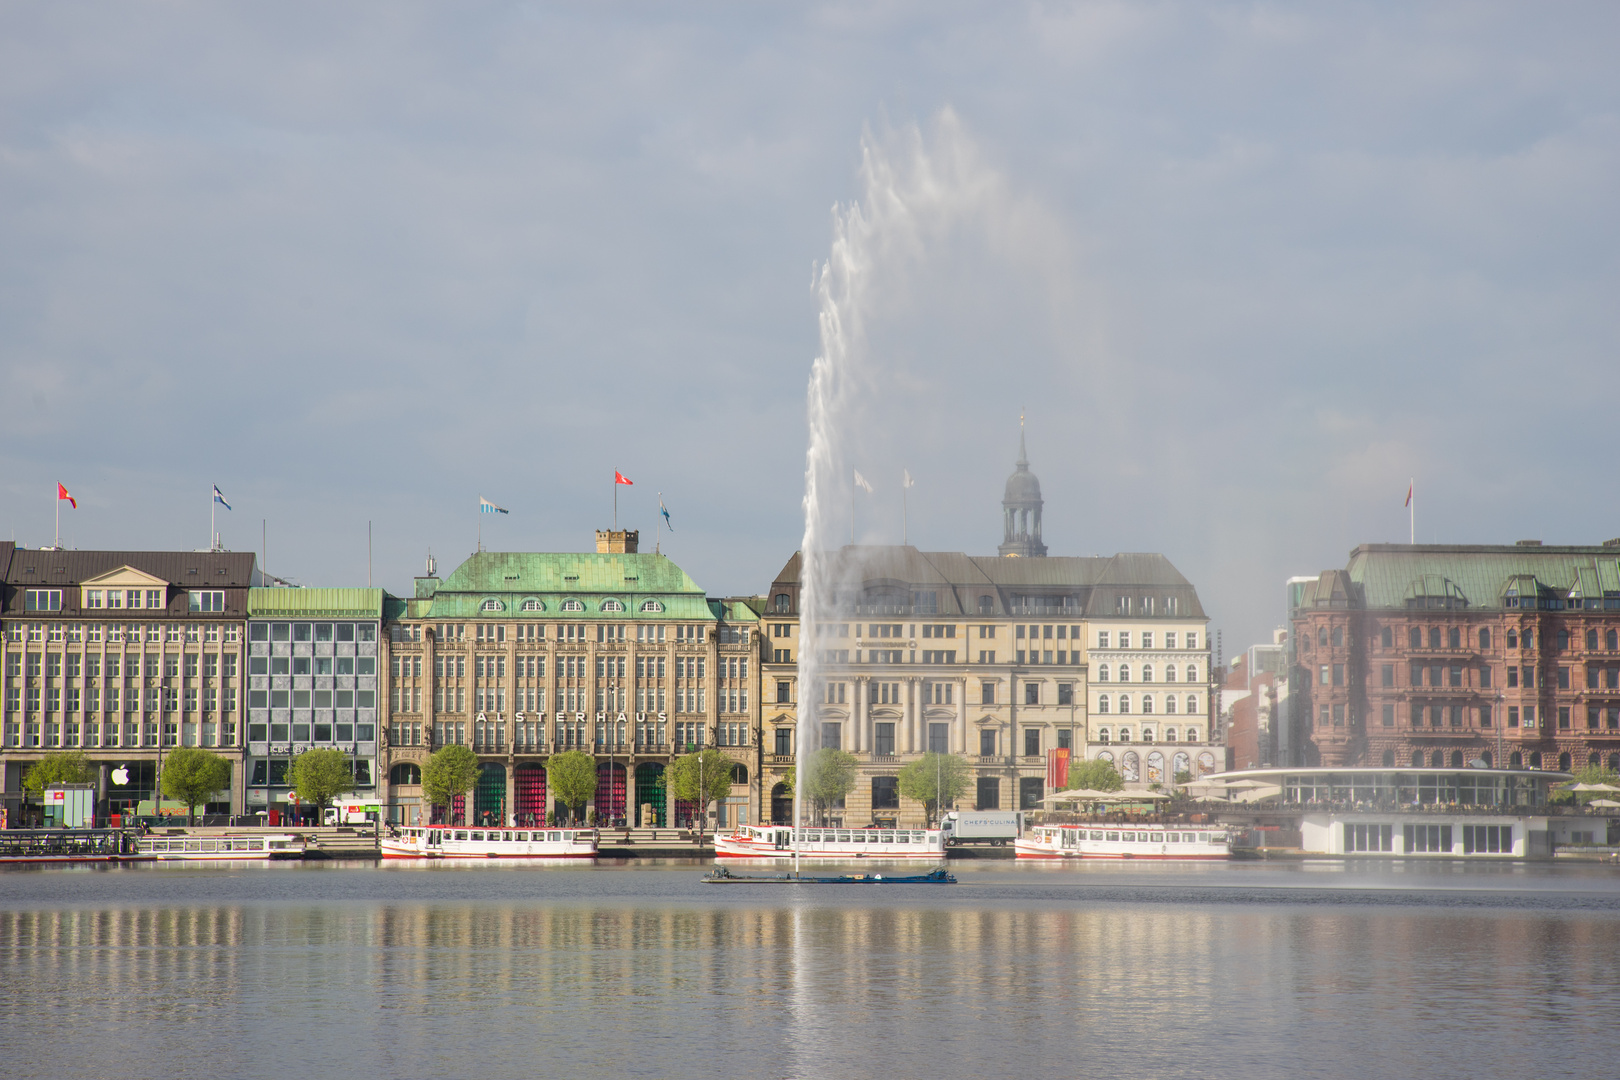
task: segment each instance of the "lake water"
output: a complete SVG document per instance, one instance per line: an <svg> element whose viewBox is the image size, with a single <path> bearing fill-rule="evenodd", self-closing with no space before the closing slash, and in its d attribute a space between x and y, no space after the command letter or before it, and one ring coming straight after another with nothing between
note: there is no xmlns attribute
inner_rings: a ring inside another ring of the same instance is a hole
<svg viewBox="0 0 1620 1080"><path fill-rule="evenodd" d="M701 885L699 866L634 864L587 869L315 864L213 870L182 867L0 870L0 1077L160 1077L823 1077L1584 1077L1610 1076L1620 1022L1620 870L1595 866L1351 867L1265 864L1053 867L967 861L953 864L960 886L774 888Z"/></svg>

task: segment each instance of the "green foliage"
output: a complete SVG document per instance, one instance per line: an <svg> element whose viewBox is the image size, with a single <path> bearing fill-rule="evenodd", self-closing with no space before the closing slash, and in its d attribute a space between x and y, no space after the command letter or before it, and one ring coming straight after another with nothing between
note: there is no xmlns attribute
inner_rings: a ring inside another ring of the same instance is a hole
<svg viewBox="0 0 1620 1080"><path fill-rule="evenodd" d="M940 806L953 803L967 792L973 781L966 761L957 755L930 752L902 768L898 776L899 791L905 797L926 804L929 823L934 821Z"/></svg>
<svg viewBox="0 0 1620 1080"><path fill-rule="evenodd" d="M194 824L196 807L207 802L210 796L229 787L232 776L232 765L230 760L209 750L197 747L182 747L173 751L165 760L161 778L162 795L188 806L188 824Z"/></svg>
<svg viewBox="0 0 1620 1080"><path fill-rule="evenodd" d="M89 764L83 753L76 751L64 751L49 754L34 763L25 773L22 781L25 791L31 796L40 797L48 786L60 784L86 784L95 782L95 771Z"/></svg>
<svg viewBox="0 0 1620 1080"><path fill-rule="evenodd" d="M1077 760L1071 764L1066 790L1083 789L1112 792L1120 790L1125 786L1122 778L1112 763L1101 759Z"/></svg>
<svg viewBox="0 0 1620 1080"><path fill-rule="evenodd" d="M570 750L551 756L546 765L548 790L558 799L578 813L586 802L594 795L597 785L597 767L593 757L581 751Z"/></svg>
<svg viewBox="0 0 1620 1080"><path fill-rule="evenodd" d="M345 753L336 749L312 749L306 751L293 760L289 769L288 779L301 801L316 804L324 815L324 811L335 797L355 790L352 772L352 765Z"/></svg>
<svg viewBox="0 0 1620 1080"><path fill-rule="evenodd" d="M1193 777L1190 771L1184 770L1175 773L1174 779L1174 783L1179 786L1183 786L1191 783Z"/></svg>
<svg viewBox="0 0 1620 1080"><path fill-rule="evenodd" d="M479 771L479 765L475 754L465 746L453 744L441 748L429 756L422 769L422 782L423 796L432 806L449 808L456 797L471 791L476 783Z"/></svg>
<svg viewBox="0 0 1620 1080"><path fill-rule="evenodd" d="M827 808L846 796L853 787L857 776L858 760L853 754L838 749L822 748L811 755L806 763L805 790L803 794L810 799L815 807L824 814Z"/></svg>
<svg viewBox="0 0 1620 1080"><path fill-rule="evenodd" d="M1573 773L1574 779L1571 783L1582 784L1620 786L1620 775L1599 763L1590 763L1582 769ZM1550 801L1554 803L1563 803L1576 802L1583 805L1599 798L1616 799L1618 793L1608 792L1573 792L1565 790L1556 793Z"/></svg>
<svg viewBox="0 0 1620 1080"><path fill-rule="evenodd" d="M669 771L670 790L677 799L699 803L705 817L710 803L723 800L729 795L733 783L732 778L736 762L719 749L712 747L678 757L672 764Z"/></svg>

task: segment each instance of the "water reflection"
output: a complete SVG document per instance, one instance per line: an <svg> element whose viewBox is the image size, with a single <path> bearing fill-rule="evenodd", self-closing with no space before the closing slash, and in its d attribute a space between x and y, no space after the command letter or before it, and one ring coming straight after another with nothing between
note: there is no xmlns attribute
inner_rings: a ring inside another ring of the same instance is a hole
<svg viewBox="0 0 1620 1080"><path fill-rule="evenodd" d="M1158 1076L1345 1074L1400 1077L1429 1071L1442 1044L1450 1073L1566 1073L1604 1041L1620 970L1618 921L1606 912L1367 907L1351 902L1276 905L1052 902L983 906L956 895L897 904L784 900L722 904L691 896L474 904L324 900L296 903L0 911L1 1004L10 1018L8 1075L121 1074L186 1048L176 1075L302 1076L304 1065L345 1061L347 1071L396 1075L685 1075L694 1072L813 1077L867 1074L973 1076L1096 1070Z"/></svg>

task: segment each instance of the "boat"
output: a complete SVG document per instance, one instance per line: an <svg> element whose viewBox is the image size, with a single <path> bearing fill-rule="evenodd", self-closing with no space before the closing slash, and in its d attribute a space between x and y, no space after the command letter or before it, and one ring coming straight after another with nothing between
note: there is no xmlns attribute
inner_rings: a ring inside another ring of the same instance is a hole
<svg viewBox="0 0 1620 1080"><path fill-rule="evenodd" d="M880 873L826 876L811 876L784 874L769 876L735 874L725 867L717 865L711 873L701 879L706 884L752 884L769 885L792 884L856 884L860 885L931 884L955 884L958 880L942 866L925 874L911 875L885 875Z"/></svg>
<svg viewBox="0 0 1620 1080"><path fill-rule="evenodd" d="M36 830L0 830L0 864L25 863L56 863L115 862L134 858L136 835L132 832L120 829L40 829Z"/></svg>
<svg viewBox="0 0 1620 1080"><path fill-rule="evenodd" d="M1224 828L1156 823L1126 824L1117 823L1102 824L1048 825L1037 826L1014 842L1015 856L1020 859L1100 859L1217 860L1230 858L1229 838Z"/></svg>
<svg viewBox="0 0 1620 1080"><path fill-rule="evenodd" d="M937 829L922 830L867 828L804 828L796 831L787 826L739 826L714 838L716 858L736 858L792 860L796 841L800 860L831 861L863 858L882 859L923 859L938 861L945 859L945 833Z"/></svg>
<svg viewBox="0 0 1620 1080"><path fill-rule="evenodd" d="M595 829L540 829L520 827L459 827L439 825L404 827L380 839L379 845L383 859L595 859L599 835Z"/></svg>
<svg viewBox="0 0 1620 1080"><path fill-rule="evenodd" d="M255 833L200 836L142 836L137 839L134 852L124 858L145 861L233 861L295 860L304 858L308 843L302 835L294 833Z"/></svg>

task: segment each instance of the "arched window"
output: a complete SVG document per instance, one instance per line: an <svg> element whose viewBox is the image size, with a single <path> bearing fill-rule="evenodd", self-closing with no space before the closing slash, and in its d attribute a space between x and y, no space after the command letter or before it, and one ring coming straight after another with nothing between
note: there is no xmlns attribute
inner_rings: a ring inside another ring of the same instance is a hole
<svg viewBox="0 0 1620 1080"><path fill-rule="evenodd" d="M643 602L640 606L640 611L644 613L660 613L664 611L664 605L659 601L655 599L650 599Z"/></svg>
<svg viewBox="0 0 1620 1080"><path fill-rule="evenodd" d="M1097 760L1104 761L1111 763L1115 760L1111 752L1107 751L1102 751L1097 754Z"/></svg>
<svg viewBox="0 0 1620 1080"><path fill-rule="evenodd" d="M1108 664L1105 663L1098 666L1098 682L1106 682L1110 681L1110 669Z"/></svg>
<svg viewBox="0 0 1620 1080"><path fill-rule="evenodd" d="M529 598L524 600L521 606L521 610L525 612L537 612L545 610L543 602L536 598Z"/></svg>
<svg viewBox="0 0 1620 1080"><path fill-rule="evenodd" d="M1534 648L1534 631L1530 629L1525 629L1522 634L1522 639L1521 644L1524 649L1529 650Z"/></svg>
<svg viewBox="0 0 1620 1080"><path fill-rule="evenodd" d="M1130 729L1123 727L1121 727L1118 732L1118 741L1121 743L1129 743L1131 740Z"/></svg>
<svg viewBox="0 0 1620 1080"><path fill-rule="evenodd" d="M504 609L504 604L499 600L494 598L490 598L483 601L480 606L480 610L486 612L497 612Z"/></svg>
<svg viewBox="0 0 1620 1080"><path fill-rule="evenodd" d="M1450 767L1459 769L1463 767L1463 753L1459 750L1454 750L1451 755Z"/></svg>
<svg viewBox="0 0 1620 1080"><path fill-rule="evenodd" d="M1542 766L1542 754L1538 751L1530 753L1529 762L1529 768L1539 770Z"/></svg>
<svg viewBox="0 0 1620 1080"><path fill-rule="evenodd" d="M732 781L734 785L747 787L748 781L748 771L746 765L740 763L733 765L732 776Z"/></svg>
<svg viewBox="0 0 1620 1080"><path fill-rule="evenodd" d="M1437 750L1432 753L1431 765L1435 768L1443 768L1445 765L1445 758L1444 751Z"/></svg>
<svg viewBox="0 0 1620 1080"><path fill-rule="evenodd" d="M1119 666L1118 681L1125 683L1130 681L1130 668L1128 664L1121 664Z"/></svg>
<svg viewBox="0 0 1620 1080"><path fill-rule="evenodd" d="M1150 664L1143 664L1141 680L1145 683L1150 683L1154 681L1153 676L1153 666Z"/></svg>
<svg viewBox="0 0 1620 1080"><path fill-rule="evenodd" d="M1429 635L1429 645L1431 649L1437 649L1441 648L1441 629L1438 627L1431 627Z"/></svg>
<svg viewBox="0 0 1620 1080"><path fill-rule="evenodd" d="M568 612L580 612L586 610L583 602L577 599L570 598L564 601L561 605L561 610Z"/></svg>
<svg viewBox="0 0 1620 1080"><path fill-rule="evenodd" d="M1412 627L1409 631L1409 647L1413 649L1420 649L1422 646L1422 633L1420 628L1416 627Z"/></svg>
<svg viewBox="0 0 1620 1080"><path fill-rule="evenodd" d="M1177 667L1173 664L1166 665L1164 681L1169 682L1177 682Z"/></svg>
<svg viewBox="0 0 1620 1080"><path fill-rule="evenodd" d="M1154 699L1152 694L1144 694L1142 698L1141 711L1144 715L1153 714L1154 710Z"/></svg>
<svg viewBox="0 0 1620 1080"><path fill-rule="evenodd" d="M1197 682L1197 668L1192 665L1188 665L1186 672L1186 676L1185 681L1190 683Z"/></svg>
<svg viewBox="0 0 1620 1080"><path fill-rule="evenodd" d="M1556 643L1557 641L1557 647L1560 651L1569 649L1570 635L1568 628L1560 628L1557 632Z"/></svg>
<svg viewBox="0 0 1620 1080"><path fill-rule="evenodd" d="M610 598L602 602L600 609L601 611L607 613L621 613L625 611L625 606L620 600Z"/></svg>
<svg viewBox="0 0 1620 1080"><path fill-rule="evenodd" d="M1607 766L1610 771L1620 773L1620 752L1609 754Z"/></svg>
<svg viewBox="0 0 1620 1080"><path fill-rule="evenodd" d="M1395 762L1395 753L1393 749L1387 749L1383 751L1382 760L1383 767L1393 767Z"/></svg>
<svg viewBox="0 0 1620 1080"><path fill-rule="evenodd" d="M1110 712L1110 698L1108 694L1101 694L1098 699L1098 713L1105 715Z"/></svg>
<svg viewBox="0 0 1620 1080"><path fill-rule="evenodd" d="M773 602L775 611L781 613L786 613L790 611L791 605L791 599L789 594L783 593L774 595Z"/></svg>
<svg viewBox="0 0 1620 1080"><path fill-rule="evenodd" d="M1523 758L1521 752L1515 751L1510 754L1509 767L1513 769L1521 769L1523 766Z"/></svg>
<svg viewBox="0 0 1620 1080"><path fill-rule="evenodd" d="M1187 695L1185 703L1186 707L1185 712L1190 715L1195 715L1199 711L1197 704L1198 700L1195 695Z"/></svg>
<svg viewBox="0 0 1620 1080"><path fill-rule="evenodd" d="M1099 728L1098 738L1100 743L1107 744L1110 742L1110 729L1106 727Z"/></svg>
<svg viewBox="0 0 1620 1080"><path fill-rule="evenodd" d="M1598 631L1594 628L1589 628L1586 633L1586 648L1594 652L1598 647Z"/></svg>
<svg viewBox="0 0 1620 1080"><path fill-rule="evenodd" d="M1487 769L1493 767L1493 757L1490 751L1484 751L1480 754L1480 758L1484 763L1484 765Z"/></svg>
<svg viewBox="0 0 1620 1080"><path fill-rule="evenodd" d="M1461 648L1461 627L1452 627L1448 629L1448 641L1449 647L1454 649Z"/></svg>
<svg viewBox="0 0 1620 1080"><path fill-rule="evenodd" d="M1481 628L1478 633L1479 648L1483 650L1491 648L1491 633L1489 628Z"/></svg>
<svg viewBox="0 0 1620 1080"><path fill-rule="evenodd" d="M1558 761L1558 771L1565 772L1570 772L1572 765L1572 761L1571 756L1568 752L1560 753Z"/></svg>
<svg viewBox="0 0 1620 1080"><path fill-rule="evenodd" d="M1164 736L1164 741L1173 743L1177 741L1177 729L1173 727L1165 729ZM1173 704L1173 698L1170 703Z"/></svg>
<svg viewBox="0 0 1620 1080"><path fill-rule="evenodd" d="M1423 768L1425 759L1422 750L1413 750L1411 757L1411 765L1415 768Z"/></svg>
<svg viewBox="0 0 1620 1080"><path fill-rule="evenodd" d="M1605 635L1605 646L1607 650L1612 651L1616 650L1617 646L1617 632L1613 629L1609 629Z"/></svg>
<svg viewBox="0 0 1620 1080"><path fill-rule="evenodd" d="M1328 630L1326 626L1320 626L1318 632L1318 645L1325 648L1328 644Z"/></svg>
<svg viewBox="0 0 1620 1080"><path fill-rule="evenodd" d="M1515 630L1509 629L1506 635L1506 648L1518 648L1518 636Z"/></svg>
<svg viewBox="0 0 1620 1080"><path fill-rule="evenodd" d="M394 785L419 785L421 781L421 771L419 766L410 762L401 762L392 766L389 775L389 784Z"/></svg>
<svg viewBox="0 0 1620 1080"><path fill-rule="evenodd" d="M1173 714L1177 712L1177 697L1173 694L1166 695L1166 705L1165 712L1168 714Z"/></svg>
<svg viewBox="0 0 1620 1080"><path fill-rule="evenodd" d="M1198 729L1193 727L1189 727L1184 730L1184 741L1191 743L1195 743L1199 741Z"/></svg>
<svg viewBox="0 0 1620 1080"><path fill-rule="evenodd" d="M1131 705L1130 696L1122 693L1119 697L1119 705L1118 710L1120 714L1129 714Z"/></svg>

